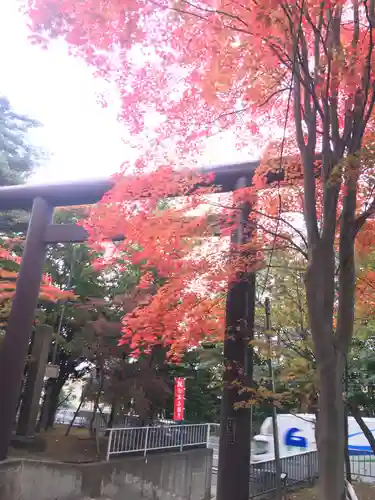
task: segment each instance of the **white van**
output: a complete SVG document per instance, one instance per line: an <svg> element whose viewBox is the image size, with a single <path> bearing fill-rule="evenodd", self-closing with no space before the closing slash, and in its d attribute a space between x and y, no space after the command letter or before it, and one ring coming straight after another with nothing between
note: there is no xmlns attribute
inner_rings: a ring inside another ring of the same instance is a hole
<svg viewBox="0 0 375 500"><path fill-rule="evenodd" d="M311 414L279 414L277 418L279 440L280 458L316 450L315 425L315 415ZM253 438L251 449L251 462L257 462L274 460L274 448L272 419L268 416L261 426L260 433ZM354 456L365 455L373 455L372 450L366 438L357 423L353 417L349 417L348 421L349 427L349 454ZM375 418L364 418L365 422L375 437Z"/></svg>
<svg viewBox="0 0 375 500"><path fill-rule="evenodd" d="M72 421L76 411L72 409L61 409L56 412L55 419L55 424L64 424L69 425L71 421ZM85 427L87 424L87 420L84 416L79 414L76 418L73 425L75 427Z"/></svg>

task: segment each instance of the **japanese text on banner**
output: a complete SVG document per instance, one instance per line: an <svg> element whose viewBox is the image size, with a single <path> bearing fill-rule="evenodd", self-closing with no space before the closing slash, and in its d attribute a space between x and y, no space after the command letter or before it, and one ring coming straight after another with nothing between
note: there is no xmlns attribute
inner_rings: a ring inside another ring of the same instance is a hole
<svg viewBox="0 0 375 500"><path fill-rule="evenodd" d="M184 420L184 409L185 387L185 378L175 378L174 395L174 421L180 421Z"/></svg>

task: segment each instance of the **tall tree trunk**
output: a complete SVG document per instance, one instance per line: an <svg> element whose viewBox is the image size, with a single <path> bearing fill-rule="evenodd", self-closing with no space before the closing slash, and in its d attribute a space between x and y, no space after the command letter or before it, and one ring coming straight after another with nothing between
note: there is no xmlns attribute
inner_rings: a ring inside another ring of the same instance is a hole
<svg viewBox="0 0 375 500"><path fill-rule="evenodd" d="M100 398L101 392L102 391L98 390L95 396L94 403L93 412L90 421L89 427L90 435L93 436L94 436L95 419L98 409Z"/></svg>
<svg viewBox="0 0 375 500"><path fill-rule="evenodd" d="M59 397L62 387L58 383L54 383L51 392L48 407L46 422L45 430L49 430L48 429L53 427L54 425L55 417L58 406Z"/></svg>
<svg viewBox="0 0 375 500"><path fill-rule="evenodd" d="M112 428L115 421L117 409L117 398L115 397L113 397L111 403L111 410L108 423L107 428Z"/></svg>
<svg viewBox="0 0 375 500"><path fill-rule="evenodd" d="M317 429L317 441L319 464L319 484L321 493L320 500L344 500L345 489L344 476L344 424L343 385L344 357L335 345L335 337L333 333L334 261L333 248L320 243L320 247L314 250L306 276L306 288L311 332L313 337L319 382L319 417Z"/></svg>
<svg viewBox="0 0 375 500"><path fill-rule="evenodd" d="M39 430L42 428L46 431L54 425L55 416L58 406L58 401L60 393L67 380L67 373L61 371L59 375L58 379L48 379L46 386L40 418L37 426Z"/></svg>
<svg viewBox="0 0 375 500"><path fill-rule="evenodd" d="M342 371L336 364L328 365L319 368L320 385L320 400L319 423L317 437L318 437L319 475L321 495L322 500L344 499L344 423L343 419L344 409L342 397Z"/></svg>
<svg viewBox="0 0 375 500"><path fill-rule="evenodd" d="M345 355L338 349L333 329L334 266L333 261L333 251L326 247L315 252L306 275L306 290L310 324L314 345L319 383L319 415L317 427L317 442L319 465L319 476L320 500L345 500L344 451L344 414L343 391L343 376Z"/></svg>

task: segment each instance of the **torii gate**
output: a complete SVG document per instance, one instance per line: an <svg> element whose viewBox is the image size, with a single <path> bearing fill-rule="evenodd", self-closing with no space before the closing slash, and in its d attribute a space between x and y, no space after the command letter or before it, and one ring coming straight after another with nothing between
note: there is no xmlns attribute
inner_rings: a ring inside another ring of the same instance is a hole
<svg viewBox="0 0 375 500"><path fill-rule="evenodd" d="M45 257L46 245L62 242L85 242L88 233L81 227L73 224L52 224L54 207L94 204L114 185L110 179L43 185L23 185L0 188L0 210L31 209L31 215L14 297L9 317L7 330L0 349L0 461L6 459L11 438L21 384L34 316L38 301ZM237 377L238 370L252 374L252 349L248 344L253 338L255 291L255 274L251 273L245 277L229 285L226 310L226 333L224 341L224 358L230 369L225 370L220 427L220 449L218 475L218 500L248 500L249 488L250 440L250 410L245 408L234 410L234 403L238 401L238 391L230 385ZM258 162L246 162L203 169L203 173L214 173L214 184L221 186L225 193L250 184ZM241 224L233 237L236 244L244 242L243 229ZM250 207L243 207L240 216L242 220L247 220Z"/></svg>

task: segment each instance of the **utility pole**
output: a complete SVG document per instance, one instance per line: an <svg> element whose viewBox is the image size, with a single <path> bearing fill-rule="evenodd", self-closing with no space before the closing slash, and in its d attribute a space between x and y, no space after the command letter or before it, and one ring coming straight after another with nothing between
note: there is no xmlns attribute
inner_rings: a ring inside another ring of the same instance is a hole
<svg viewBox="0 0 375 500"><path fill-rule="evenodd" d="M246 402L248 398L246 392L240 393L238 384L243 384L248 387L252 387L253 363L253 347L250 343L253 339L255 304L255 274L251 272L239 274L233 282L229 283L226 308L226 328L224 342L224 361L225 367L223 379L223 391L221 409L219 455L217 486L217 500L248 500L249 496L250 466L251 419L251 410L248 406L235 409L236 403ZM250 205L246 203L238 212L236 228L231 239L232 251L240 251L241 246L251 238L251 228L249 223ZM235 189L243 188L249 185L249 179L242 177L237 180Z"/></svg>
<svg viewBox="0 0 375 500"><path fill-rule="evenodd" d="M346 480L350 483L352 482L351 471L351 464L349 454L349 429L348 420L349 414L347 400L348 402L349 382L349 376L348 359L346 355L345 361L344 384L344 395L345 399L344 410L344 419L345 441L345 466Z"/></svg>
<svg viewBox="0 0 375 500"><path fill-rule="evenodd" d="M282 500L282 480L281 476L282 472L281 467L279 440L277 417L277 410L275 405L272 401L272 417L273 437L275 461L276 485L276 500ZM265 300L265 325L268 342L268 366L271 390L274 395L275 393L275 381L272 360L271 337L271 308L268 296Z"/></svg>

